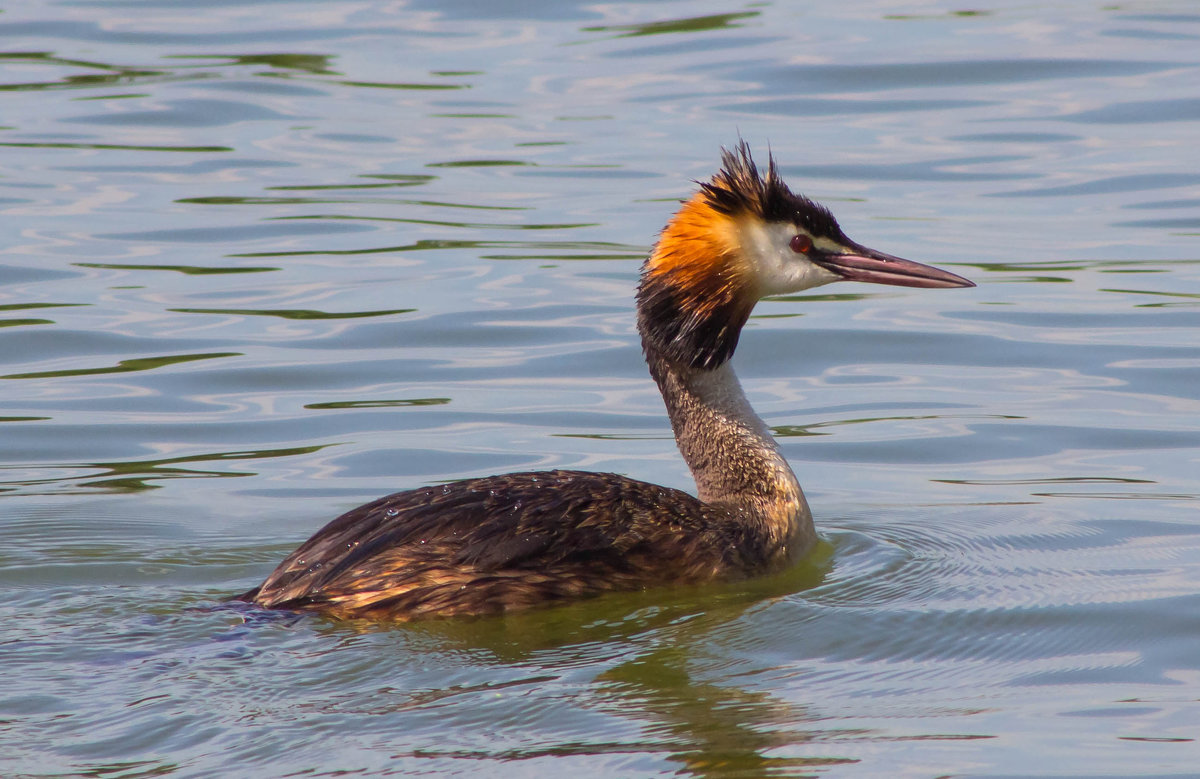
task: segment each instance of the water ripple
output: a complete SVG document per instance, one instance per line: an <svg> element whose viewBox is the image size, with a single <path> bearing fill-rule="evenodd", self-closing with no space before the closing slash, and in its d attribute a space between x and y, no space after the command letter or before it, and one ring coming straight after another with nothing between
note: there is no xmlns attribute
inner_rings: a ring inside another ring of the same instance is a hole
<svg viewBox="0 0 1200 779"><path fill-rule="evenodd" d="M10 227L0 271L0 617L5 683L0 696L0 775L562 774L625 776L1191 775L1200 761L1196 614L1200 614L1200 424L1195 70L1200 17L1183 6L1117 10L1081 4L897 11L889 3L725 6L535 0L523 3L82 2L10 4L1 19L0 209ZM844 285L767 300L749 322L734 362L805 486L822 540L812 558L773 576L716 586L634 592L506 618L386 625L264 612L228 603L331 517L388 491L513 469L581 466L692 488L639 350L632 309L639 265L665 220L740 133L763 159L769 144L789 182L832 206L849 234L873 247L960 270L980 286L955 292Z"/></svg>

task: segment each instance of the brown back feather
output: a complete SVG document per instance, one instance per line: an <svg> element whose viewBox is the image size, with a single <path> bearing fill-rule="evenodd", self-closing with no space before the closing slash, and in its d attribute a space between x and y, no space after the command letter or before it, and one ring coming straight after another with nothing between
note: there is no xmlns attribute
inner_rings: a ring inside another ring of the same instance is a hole
<svg viewBox="0 0 1200 779"><path fill-rule="evenodd" d="M741 525L727 509L706 505L686 493L611 474L565 471L501 475L397 493L348 512L326 526L281 563L259 589L242 597L265 607L325 610L343 616L406 618L439 614L480 614L524 607L566 598L657 583L695 582L754 573L752 561L762 559L762 541Z"/></svg>

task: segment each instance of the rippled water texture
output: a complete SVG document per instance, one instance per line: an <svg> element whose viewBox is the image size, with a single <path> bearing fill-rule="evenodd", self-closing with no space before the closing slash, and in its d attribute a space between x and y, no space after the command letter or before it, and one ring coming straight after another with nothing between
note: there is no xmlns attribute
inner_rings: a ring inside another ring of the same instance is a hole
<svg viewBox="0 0 1200 779"><path fill-rule="evenodd" d="M256 2L63 0L7 4L0 15L0 662L0 776L62 777L420 775L541 776L1197 776L1200 756L1200 12L1193 2L900 3ZM744 334L735 365L805 485L825 543L811 560L775 578L731 586L622 595L516 617L389 626L259 614L223 606L333 515L389 491L519 468L605 469L691 490L633 331L631 298L639 263L667 216L740 133L764 156L769 144L790 183L833 208L851 237L882 250L953 269L979 282L975 290L919 290L846 284L763 302Z"/></svg>

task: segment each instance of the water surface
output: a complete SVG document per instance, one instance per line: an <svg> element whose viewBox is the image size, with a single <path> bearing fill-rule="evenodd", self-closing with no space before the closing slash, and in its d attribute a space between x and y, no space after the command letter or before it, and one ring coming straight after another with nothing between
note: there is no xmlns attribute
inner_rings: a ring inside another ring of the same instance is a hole
<svg viewBox="0 0 1200 779"><path fill-rule="evenodd" d="M78 0L8 6L0 17L0 201L5 235L0 263L0 775L48 777L363 775L676 776L1194 776L1200 753L1200 163L1200 16L1189 2L1013 4L772 3L196 2ZM851 237L876 248L954 269L980 283L976 290L914 290L846 284L764 301L750 321L734 364L805 486L824 542L813 558L777 577L736 585L627 594L514 617L393 626L254 614L222 606L337 513L394 490L516 469L604 469L691 490L631 326L637 266L666 218L740 134L764 156L769 145L792 185L832 207Z"/></svg>

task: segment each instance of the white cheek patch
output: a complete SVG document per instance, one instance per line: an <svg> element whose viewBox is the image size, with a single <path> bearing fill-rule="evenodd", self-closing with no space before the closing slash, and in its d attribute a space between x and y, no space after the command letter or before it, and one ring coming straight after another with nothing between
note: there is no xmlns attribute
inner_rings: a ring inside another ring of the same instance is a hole
<svg viewBox="0 0 1200 779"><path fill-rule="evenodd" d="M749 218L739 225L739 243L752 274L756 280L762 296L795 292L827 284L840 279L839 275L812 262L803 255L793 251L790 247L791 237L804 232L792 225L783 223L763 223ZM814 247L826 250L838 250L839 246L826 238L813 238Z"/></svg>

